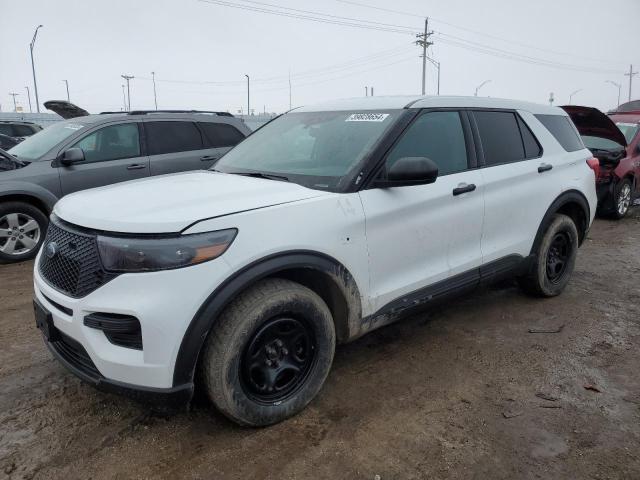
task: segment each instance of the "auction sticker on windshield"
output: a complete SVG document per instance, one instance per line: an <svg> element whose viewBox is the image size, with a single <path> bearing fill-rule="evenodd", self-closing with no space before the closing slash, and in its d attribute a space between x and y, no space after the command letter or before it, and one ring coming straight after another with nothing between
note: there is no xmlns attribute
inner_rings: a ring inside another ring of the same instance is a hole
<svg viewBox="0 0 640 480"><path fill-rule="evenodd" d="M357 113L349 116L345 121L350 122L383 122L390 114L376 113Z"/></svg>
<svg viewBox="0 0 640 480"><path fill-rule="evenodd" d="M64 127L64 128L74 130L79 130L83 128L84 126L80 124L69 124L65 126Z"/></svg>

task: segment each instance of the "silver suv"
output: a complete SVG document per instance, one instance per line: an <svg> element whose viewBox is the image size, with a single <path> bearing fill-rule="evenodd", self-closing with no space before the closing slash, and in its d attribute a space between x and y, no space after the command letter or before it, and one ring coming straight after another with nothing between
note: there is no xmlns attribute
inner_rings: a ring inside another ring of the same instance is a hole
<svg viewBox="0 0 640 480"><path fill-rule="evenodd" d="M91 115L69 119L52 125L10 149L11 157L0 164L0 262L14 262L34 257L42 242L47 225L47 218L57 200L72 192L156 175L210 168L215 161L249 134L250 130L242 121L225 112L181 111L153 111Z"/></svg>

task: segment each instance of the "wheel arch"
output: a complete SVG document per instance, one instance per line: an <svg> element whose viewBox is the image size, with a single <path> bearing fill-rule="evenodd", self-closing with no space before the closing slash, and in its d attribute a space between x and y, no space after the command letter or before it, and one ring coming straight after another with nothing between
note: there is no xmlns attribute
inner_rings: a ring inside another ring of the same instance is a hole
<svg viewBox="0 0 640 480"><path fill-rule="evenodd" d="M591 214L589 204L585 196L577 190L568 190L559 195L552 203L544 215L537 231L531 251L532 254L536 253L538 248L546 230L551 222L554 215L559 213L569 216L574 222L578 231L579 243L581 245L585 238L589 230Z"/></svg>
<svg viewBox="0 0 640 480"><path fill-rule="evenodd" d="M35 191L31 188L22 188L18 184L14 185L9 185L8 188L3 188L0 192L0 202L19 201L30 204L39 209L47 216L52 212L54 206L58 199L50 192L41 187Z"/></svg>
<svg viewBox="0 0 640 480"><path fill-rule="evenodd" d="M181 342L174 368L173 379L174 386L193 382L198 361L204 343L220 314L238 294L250 287L258 281L267 278L285 278L299 283L309 288L320 296L327 304L333 316L338 342L344 342L350 339L358 328L362 312L360 293L354 278L344 265L327 255L311 251L291 251L272 255L254 262L232 275L213 291L199 309L191 321Z"/></svg>

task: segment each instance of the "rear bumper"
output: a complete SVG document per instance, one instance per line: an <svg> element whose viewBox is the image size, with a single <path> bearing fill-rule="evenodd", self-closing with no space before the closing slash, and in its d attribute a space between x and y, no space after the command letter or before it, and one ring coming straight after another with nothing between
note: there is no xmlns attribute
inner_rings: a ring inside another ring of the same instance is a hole
<svg viewBox="0 0 640 480"><path fill-rule="evenodd" d="M46 345L56 359L75 375L84 381L92 385L99 390L124 396L161 410L168 411L178 410L186 406L192 398L194 389L193 383L185 384L170 388L159 388L139 386L108 379L101 375L86 351L82 345L68 336L56 329L55 335L56 341L44 340Z"/></svg>

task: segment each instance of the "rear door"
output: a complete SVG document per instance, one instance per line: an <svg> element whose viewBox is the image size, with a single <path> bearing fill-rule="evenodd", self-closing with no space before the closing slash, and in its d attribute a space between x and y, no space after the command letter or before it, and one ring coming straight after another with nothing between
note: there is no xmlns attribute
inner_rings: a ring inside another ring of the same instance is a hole
<svg viewBox="0 0 640 480"><path fill-rule="evenodd" d="M544 153L541 145L523 117L535 123L533 116L527 112L492 110L470 112L473 120L479 151L484 188L485 216L481 245L484 265L505 262L505 267L530 253L534 238L544 214L554 200L561 192L561 183L555 179L561 169L562 154Z"/></svg>
<svg viewBox="0 0 640 480"><path fill-rule="evenodd" d="M403 157L428 157L438 165L439 175L435 183L425 185L367 189L360 192L366 218L366 232L370 263L370 287L375 310L379 310L392 301L441 281L451 280L459 286L478 281L478 269L482 259L480 245L484 209L482 178L475 166L475 155L471 145L471 132L465 115L457 111L426 111L416 118L386 156L382 176L394 162ZM464 277L458 283L450 278L459 274Z"/></svg>
<svg viewBox="0 0 640 480"><path fill-rule="evenodd" d="M149 161L141 149L139 123L133 121L124 123L112 124L98 127L65 148L81 148L85 155L85 161L69 166L58 165L62 193L64 195L77 191L145 177L149 177Z"/></svg>
<svg viewBox="0 0 640 480"><path fill-rule="evenodd" d="M155 120L143 122L150 161L151 176L207 168L212 156L210 151L205 146L202 133L195 122L186 120Z"/></svg>
<svg viewBox="0 0 640 480"><path fill-rule="evenodd" d="M210 122L198 122L198 125L203 134L203 138L206 146L210 149L208 154L209 158L205 160L201 158L203 168L208 168L212 166L214 162L227 152L234 146L244 140L245 135L232 125L226 123Z"/></svg>

